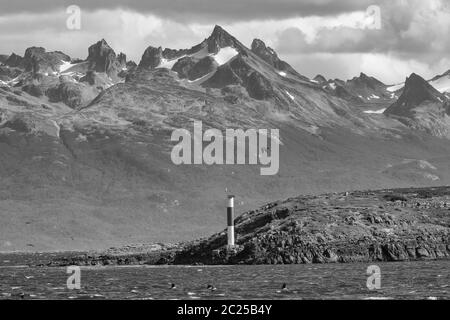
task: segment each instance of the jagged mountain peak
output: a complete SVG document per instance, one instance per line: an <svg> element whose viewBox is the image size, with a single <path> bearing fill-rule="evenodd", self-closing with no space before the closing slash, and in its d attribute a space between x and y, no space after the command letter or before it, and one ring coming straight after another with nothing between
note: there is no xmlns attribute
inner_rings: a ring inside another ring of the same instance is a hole
<svg viewBox="0 0 450 320"><path fill-rule="evenodd" d="M231 36L226 30L219 25L215 25L213 31L211 35L211 37L229 36Z"/></svg>
<svg viewBox="0 0 450 320"><path fill-rule="evenodd" d="M404 94L406 96L416 96L420 94L418 93L427 93L428 97L440 96L440 92L438 91L432 86L423 78L415 73L413 73L406 79L405 83Z"/></svg>
<svg viewBox="0 0 450 320"><path fill-rule="evenodd" d="M8 66L11 67L21 67L23 63L23 57L13 52L6 60L4 63Z"/></svg>
<svg viewBox="0 0 450 320"><path fill-rule="evenodd" d="M46 51L46 49L42 47L39 47L34 46L27 48L25 51L25 57L34 53L45 53Z"/></svg>
<svg viewBox="0 0 450 320"><path fill-rule="evenodd" d="M16 57L21 58L23 57L19 55L14 52L12 52L11 55L10 54L8 58L18 58Z"/></svg>
<svg viewBox="0 0 450 320"><path fill-rule="evenodd" d="M112 50L112 49L109 45L105 39L102 39L97 42L91 45L88 50L90 56L93 55L97 54L98 52L104 48L108 50ZM88 58L89 60L89 57Z"/></svg>
<svg viewBox="0 0 450 320"><path fill-rule="evenodd" d="M262 40L258 39L254 39L251 45L251 51L258 55L260 57L267 61L268 60L274 60L278 59L278 56L276 52L271 48L266 46L266 45Z"/></svg>
<svg viewBox="0 0 450 320"><path fill-rule="evenodd" d="M156 47L150 46L148 47L147 47L143 54L143 55L139 64L139 68L144 68L153 69L160 65L163 55L163 51L162 47Z"/></svg>
<svg viewBox="0 0 450 320"><path fill-rule="evenodd" d="M443 103L447 98L437 90L431 85L423 78L415 73L412 73L406 80L403 92L399 99L384 112L387 114L401 116L410 116L413 109L417 107L426 102L435 103Z"/></svg>
<svg viewBox="0 0 450 320"><path fill-rule="evenodd" d="M422 83L427 82L422 77L415 73L412 73L408 78L407 76L406 81L405 83L411 82L410 83L414 81L415 82L420 82Z"/></svg>
<svg viewBox="0 0 450 320"><path fill-rule="evenodd" d="M353 78L353 79L346 81L349 83L353 82L356 83L363 83L371 85L380 86L386 86L384 83L372 76L370 76L362 72L361 72L359 76Z"/></svg>
<svg viewBox="0 0 450 320"><path fill-rule="evenodd" d="M237 40L237 39L222 27L219 25L215 25L215 26L211 34L208 38L208 39L223 40L227 39L230 40Z"/></svg>
<svg viewBox="0 0 450 320"><path fill-rule="evenodd" d="M271 48L266 46L265 42L260 39L256 38L252 41L251 48L251 49L254 53L255 52L262 50L267 51L273 55L277 55L273 49Z"/></svg>
<svg viewBox="0 0 450 320"><path fill-rule="evenodd" d="M114 50L108 44L105 39L101 39L101 40L92 45L88 49L88 53L87 62L89 62L89 69L98 72L103 72L107 73L110 77L115 77L120 70L121 63L118 59ZM120 58L123 59L123 57Z"/></svg>
<svg viewBox="0 0 450 320"><path fill-rule="evenodd" d="M210 37L206 39L206 43L208 48L208 52L214 54L218 53L221 48L229 47L233 47L241 51L243 50L243 45L234 37L220 26L216 25Z"/></svg>
<svg viewBox="0 0 450 320"><path fill-rule="evenodd" d="M318 82L320 84L327 83L328 81L323 75L319 74L317 75L312 79Z"/></svg>
<svg viewBox="0 0 450 320"><path fill-rule="evenodd" d="M362 72L361 72L358 77L354 77L356 78L369 80L371 77L370 77L366 74Z"/></svg>
<svg viewBox="0 0 450 320"><path fill-rule="evenodd" d="M278 54L272 48L267 46L262 40L258 39L254 39L251 45L251 51L255 54L261 59L276 69L283 72L288 72L304 79L307 79L300 75L287 63L279 58Z"/></svg>
<svg viewBox="0 0 450 320"><path fill-rule="evenodd" d="M199 60L205 57L205 55L217 55L221 49L231 47L240 53L244 53L247 49L234 37L220 26L216 25L211 35L198 45L196 45L189 49L175 49L156 47L151 45L147 47L143 55L139 64L139 69L154 69L158 67L163 67L171 69L177 61L183 58L194 60Z"/></svg>

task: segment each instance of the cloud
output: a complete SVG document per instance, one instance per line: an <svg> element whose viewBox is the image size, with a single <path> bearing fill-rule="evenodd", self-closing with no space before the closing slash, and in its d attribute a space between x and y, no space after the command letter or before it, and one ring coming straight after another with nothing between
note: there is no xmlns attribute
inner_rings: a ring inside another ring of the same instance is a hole
<svg viewBox="0 0 450 320"><path fill-rule="evenodd" d="M424 56L445 54L450 45L450 41L448 36L450 29L450 11L447 4L442 1L434 0L425 1L411 0L405 5L402 1L381 3L382 28L378 30L343 25L330 28L326 27L319 28L313 39L308 41L306 34L298 28L289 28L281 32L278 37L278 48L281 52L290 53L296 52L311 53L379 53L396 54L400 56Z"/></svg>
<svg viewBox="0 0 450 320"><path fill-rule="evenodd" d="M283 19L293 17L317 15L321 16L332 15L359 10L363 10L374 1L368 0L277 0L226 0L184 0L180 1L170 0L151 0L147 1L137 0L32 0L0 0L0 15L28 12L29 13L44 13L65 8L70 5L76 4L84 11L90 11L121 8L130 11L146 14L150 14L185 22L229 22L270 19Z"/></svg>
<svg viewBox="0 0 450 320"><path fill-rule="evenodd" d="M319 68L323 70L322 66L327 65L332 75L337 67L323 57L339 56L341 60L335 59L336 63L343 63L342 57L353 57L353 62L348 62L349 70L356 64L360 70L370 74L381 76L386 81L400 81L409 73L416 72L426 77L431 75L431 72L442 72L450 68L447 57L450 47L450 11L449 4L443 0L433 0L423 1L417 0L399 1L386 1L378 2L381 9L381 29L377 30L364 28L364 24L357 24L364 17L355 15L350 19L353 23L348 22L349 16L341 16L343 23L330 26L319 26L311 37L302 27L290 27L278 32L275 47L282 56L297 56L296 61L302 57L311 64L318 65L314 60L320 61ZM349 74L341 70L342 74Z"/></svg>

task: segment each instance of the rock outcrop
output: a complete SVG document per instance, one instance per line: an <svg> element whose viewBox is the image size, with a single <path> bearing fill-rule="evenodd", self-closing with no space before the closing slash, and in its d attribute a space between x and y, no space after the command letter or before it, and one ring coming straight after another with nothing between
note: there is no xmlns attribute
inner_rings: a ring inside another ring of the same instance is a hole
<svg viewBox="0 0 450 320"><path fill-rule="evenodd" d="M25 54L23 59L23 63L26 71L34 73L51 73L59 71L59 66L64 62L62 61L70 62L70 57L63 53L58 51L52 52L46 52L45 48L39 47L31 47L25 50Z"/></svg>
<svg viewBox="0 0 450 320"><path fill-rule="evenodd" d="M210 238L186 245L175 257L173 263L178 264L204 263L209 264L291 264L314 263L338 263L384 261L401 261L431 259L445 259L450 257L450 188L387 190L371 192L359 192L340 194L331 194L315 197L305 197L294 198L269 204L257 210L245 213L235 220L236 227L237 247L231 250L226 247L227 236L225 231Z"/></svg>
<svg viewBox="0 0 450 320"><path fill-rule="evenodd" d="M23 68L24 67L23 63L23 57L20 56L14 53L12 53L6 60L4 63L6 65L10 67L19 67Z"/></svg>
<svg viewBox="0 0 450 320"><path fill-rule="evenodd" d="M0 54L0 64L6 63L5 62L8 58L9 56L8 55Z"/></svg>
<svg viewBox="0 0 450 320"><path fill-rule="evenodd" d="M118 58L113 50L104 39L89 47L87 60L89 63L89 69L98 72L103 72L107 74L111 77L116 77L119 72L120 72L123 65L124 56L123 54Z"/></svg>
<svg viewBox="0 0 450 320"><path fill-rule="evenodd" d="M278 54L271 48L266 46L262 40L258 39L254 39L251 45L251 51L263 60L273 67L281 71L291 71L291 67L285 62L279 59Z"/></svg>
<svg viewBox="0 0 450 320"><path fill-rule="evenodd" d="M162 59L162 48L160 47L157 48L150 46L144 51L144 53L138 67L140 68L149 69L153 69L157 67L161 63Z"/></svg>
<svg viewBox="0 0 450 320"><path fill-rule="evenodd" d="M313 80L319 83L320 84L322 84L327 83L327 79L323 76L319 74L320 75L316 75Z"/></svg>
<svg viewBox="0 0 450 320"><path fill-rule="evenodd" d="M191 71L194 67L198 61L195 59L191 57L183 57L176 62L173 67L172 70L178 73L178 76L182 79L189 78L189 75Z"/></svg>
<svg viewBox="0 0 450 320"><path fill-rule="evenodd" d="M212 72L216 69L218 65L216 61L212 58L213 57L207 56L198 61L191 69L188 76L190 80L195 80L200 78Z"/></svg>

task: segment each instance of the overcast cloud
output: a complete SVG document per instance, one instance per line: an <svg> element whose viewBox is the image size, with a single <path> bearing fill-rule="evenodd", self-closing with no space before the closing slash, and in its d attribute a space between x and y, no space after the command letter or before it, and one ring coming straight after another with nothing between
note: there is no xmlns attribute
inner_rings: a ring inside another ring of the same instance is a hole
<svg viewBox="0 0 450 320"><path fill-rule="evenodd" d="M143 52L148 45L176 48L190 47L208 36L215 24L220 24L245 44L250 45L253 38L263 39L267 44L275 48L281 57L290 63L300 72L311 77L319 72L330 78L350 78L362 72L374 75L389 83L400 82L413 71L428 77L450 70L449 49L450 13L448 1L444 0L274 0L154 0L150 1L86 0L57 1L53 0L0 0L0 53L8 54L14 52L22 55L26 48L35 45L43 46L49 50L61 50L74 57L86 58L89 45L104 37L117 52L122 51L138 62ZM66 6L76 3L82 10L82 30L73 31L66 28ZM365 11L369 5L378 5L381 9L382 26L380 30L368 29Z"/></svg>
<svg viewBox="0 0 450 320"><path fill-rule="evenodd" d="M149 13L159 15L163 17L198 23L199 22L230 21L242 21L272 19L282 19L291 17L317 15L333 15L352 11L363 10L374 1L369 0L225 0L152 0L146 1L138 0L21 0L0 0L1 12L5 14L29 12L34 13L46 13L66 7L73 4L77 5L88 11L103 9L115 9L120 8L145 14Z"/></svg>

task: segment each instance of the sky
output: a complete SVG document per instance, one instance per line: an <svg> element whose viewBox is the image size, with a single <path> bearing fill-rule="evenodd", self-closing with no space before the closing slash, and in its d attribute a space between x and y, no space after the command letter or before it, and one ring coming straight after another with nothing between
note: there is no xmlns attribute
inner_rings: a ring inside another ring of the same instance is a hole
<svg viewBox="0 0 450 320"><path fill-rule="evenodd" d="M191 47L209 36L217 23L249 47L254 38L259 38L274 49L282 59L288 62L299 72L310 77L321 74L328 78L350 79L362 72L376 77L389 85L401 82L414 71L427 79L450 70L450 0L237 0L45 0L0 0L0 54L9 54L13 52L23 55L26 48L39 45L50 51L60 50L75 58L86 58L88 46L104 38L116 52L124 52L128 58L138 62L146 48L151 45L177 49ZM76 20L76 12L69 9L74 4L80 9L79 29Z"/></svg>

